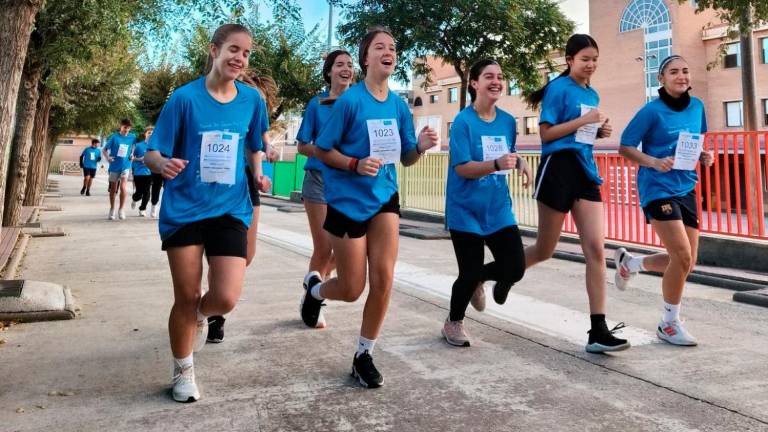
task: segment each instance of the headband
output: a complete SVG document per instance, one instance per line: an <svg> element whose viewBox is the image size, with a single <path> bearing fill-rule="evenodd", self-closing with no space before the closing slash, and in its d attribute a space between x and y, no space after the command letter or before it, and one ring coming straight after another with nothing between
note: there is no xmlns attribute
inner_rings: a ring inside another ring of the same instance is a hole
<svg viewBox="0 0 768 432"><path fill-rule="evenodd" d="M683 59L683 57L679 55L671 55L662 60L662 61L659 67L659 73L663 73L664 70L667 65L674 60L679 59Z"/></svg>

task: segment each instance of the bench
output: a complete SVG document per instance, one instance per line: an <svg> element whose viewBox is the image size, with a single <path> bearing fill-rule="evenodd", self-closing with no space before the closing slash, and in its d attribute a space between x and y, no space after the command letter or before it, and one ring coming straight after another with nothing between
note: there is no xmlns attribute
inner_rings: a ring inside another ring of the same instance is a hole
<svg viewBox="0 0 768 432"><path fill-rule="evenodd" d="M18 238L21 233L22 229L21 227L3 227L0 231L0 269L4 269L16 245Z"/></svg>

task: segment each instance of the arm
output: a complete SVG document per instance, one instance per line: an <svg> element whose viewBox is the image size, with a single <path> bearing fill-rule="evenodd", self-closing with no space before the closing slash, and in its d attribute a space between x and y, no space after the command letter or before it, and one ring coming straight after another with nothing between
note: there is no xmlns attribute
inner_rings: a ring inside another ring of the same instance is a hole
<svg viewBox="0 0 768 432"><path fill-rule="evenodd" d="M474 161L470 161L456 166L455 169L460 176L471 179L475 179L480 178L498 171L512 169L518 167L518 159L516 153L508 153L495 160L483 161L484 162Z"/></svg>
<svg viewBox="0 0 768 432"><path fill-rule="evenodd" d="M428 126L425 126L421 131L418 138L417 145L411 150L404 155L401 159L402 164L405 166L410 166L417 162L423 153L429 149L437 145L439 138L436 131Z"/></svg>
<svg viewBox="0 0 768 432"><path fill-rule="evenodd" d="M642 166L652 168L660 172L667 172L671 170L674 163L674 158L670 157L663 158L661 159L653 157L642 152L635 147L632 146L620 145L619 152L622 156Z"/></svg>
<svg viewBox="0 0 768 432"><path fill-rule="evenodd" d="M325 164L336 169L355 172L360 175L376 176L381 165L381 159L368 157L359 160L355 158L344 155L334 148L327 150L317 147L317 157Z"/></svg>
<svg viewBox="0 0 768 432"><path fill-rule="evenodd" d="M305 156L310 157L317 157L316 152L317 147L313 144L307 143L301 141L297 141L297 149L299 153Z"/></svg>
<svg viewBox="0 0 768 432"><path fill-rule="evenodd" d="M545 122L540 125L540 136L543 142L550 142L574 133L581 127L587 124L594 123L607 123L607 119L599 109L593 109L588 113L575 119L555 125Z"/></svg>
<svg viewBox="0 0 768 432"><path fill-rule="evenodd" d="M145 163L150 170L155 173L161 174L165 179L170 180L176 177L187 165L189 161L175 158L168 159L161 155L159 151L155 150L148 150L144 157Z"/></svg>

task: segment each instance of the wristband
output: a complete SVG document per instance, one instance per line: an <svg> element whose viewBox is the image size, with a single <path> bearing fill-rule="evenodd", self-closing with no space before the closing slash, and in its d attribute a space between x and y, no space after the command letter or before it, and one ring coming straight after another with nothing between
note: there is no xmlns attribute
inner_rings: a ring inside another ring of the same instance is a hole
<svg viewBox="0 0 768 432"><path fill-rule="evenodd" d="M348 165L348 169L351 171L357 172L359 161L357 158L352 157L349 162Z"/></svg>
<svg viewBox="0 0 768 432"><path fill-rule="evenodd" d="M499 165L498 164L498 160L494 160L494 165L495 171L500 171L501 169Z"/></svg>

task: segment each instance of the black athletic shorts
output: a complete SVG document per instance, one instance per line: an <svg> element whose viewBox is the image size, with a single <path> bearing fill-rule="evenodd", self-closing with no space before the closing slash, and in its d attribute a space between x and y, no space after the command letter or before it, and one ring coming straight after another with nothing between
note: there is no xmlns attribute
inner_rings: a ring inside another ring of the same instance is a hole
<svg viewBox="0 0 768 432"><path fill-rule="evenodd" d="M387 203L382 206L377 213L370 218L364 221L355 221L329 205L327 207L327 213L323 228L336 237L343 238L346 234L350 238L359 238L364 236L367 232L370 221L379 214L386 213L394 213L400 216L399 193L395 192Z"/></svg>
<svg viewBox="0 0 768 432"><path fill-rule="evenodd" d="M248 186L249 194L253 207L257 207L260 206L260 195L258 190L255 184L255 179L250 167L248 163L245 164L246 175Z"/></svg>
<svg viewBox="0 0 768 432"><path fill-rule="evenodd" d="M695 229L699 229L699 220L697 210L696 195L695 190L688 194L680 197L665 198L652 201L648 205L643 208L646 218L647 224L653 219L661 221L682 220L684 225Z"/></svg>
<svg viewBox="0 0 768 432"><path fill-rule="evenodd" d="M95 177L96 175L96 171L98 171L94 168L83 168L83 173L84 177Z"/></svg>
<svg viewBox="0 0 768 432"><path fill-rule="evenodd" d="M162 251L174 247L179 247L203 244L206 256L229 256L247 258L247 227L243 222L230 215L224 215L218 217L201 220L183 226L162 242Z"/></svg>
<svg viewBox="0 0 768 432"><path fill-rule="evenodd" d="M550 154L542 158L536 177L535 188L533 197L538 201L559 212L566 213L570 211L577 200L583 199L589 201L602 202L600 187L588 177L580 163L575 152L562 150Z"/></svg>

